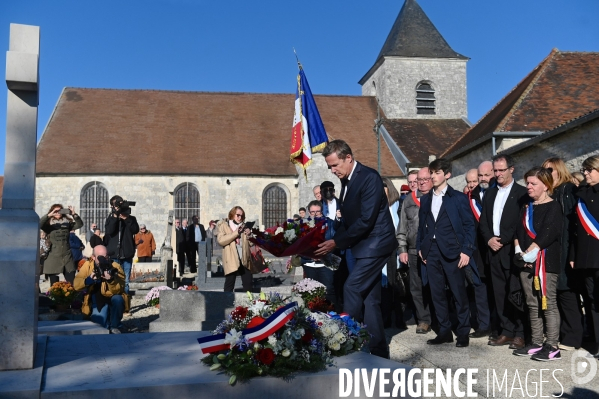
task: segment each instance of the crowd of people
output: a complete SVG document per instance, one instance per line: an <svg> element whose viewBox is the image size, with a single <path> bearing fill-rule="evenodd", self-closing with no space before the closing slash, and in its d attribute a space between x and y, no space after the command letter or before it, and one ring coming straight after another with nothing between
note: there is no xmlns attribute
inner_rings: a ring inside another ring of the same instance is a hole
<svg viewBox="0 0 599 399"><path fill-rule="evenodd" d="M330 152L323 153L331 171L342 180L341 198L335 196L334 183L326 181L313 189L315 200L307 204L305 217L325 217L331 220L332 231L323 245L322 254L334 251L343 258L343 267L336 271L329 270L318 260L301 258L305 276L321 282L327 287L328 298L336 307L365 322L375 338L371 353L386 356L380 330L393 324L402 330L413 317L418 334L437 333L427 344L439 345L454 342L457 347L468 347L470 339L487 339L490 346L506 346L515 354L544 362L561 359L560 351L580 348L585 339L591 352L597 356L599 339L599 259L593 252L599 236L599 155L584 160L580 171L570 172L562 158L549 158L543 164L524 173L524 186L515 182L514 171L517 166L509 155L499 154L465 174L466 185L463 192L454 190L448 183L452 173L451 163L444 159L434 160L428 167L408 172L407 183L398 191L391 181L370 176L369 169L355 161L348 146L336 139ZM367 177L364 190L351 184L354 173ZM386 218L379 213L379 187L384 191ZM395 249L389 250L388 231L394 227Z"/></svg>

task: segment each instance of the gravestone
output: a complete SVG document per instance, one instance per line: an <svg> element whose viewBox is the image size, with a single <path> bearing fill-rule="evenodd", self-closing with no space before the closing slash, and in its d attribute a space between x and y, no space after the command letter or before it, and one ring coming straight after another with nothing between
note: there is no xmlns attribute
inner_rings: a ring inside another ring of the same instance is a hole
<svg viewBox="0 0 599 399"><path fill-rule="evenodd" d="M173 249L171 245L171 239L173 227L174 215L174 211L170 210L168 214L167 226L167 230L165 239L160 249L161 263L161 271L164 273L167 269L167 265L168 261L173 259Z"/></svg>
<svg viewBox="0 0 599 399"><path fill-rule="evenodd" d="M198 269L197 282L199 284L205 284L207 276L207 257L206 242L204 241L202 242L198 242L198 264L197 271Z"/></svg>
<svg viewBox="0 0 599 399"><path fill-rule="evenodd" d="M9 49L6 62L6 81L8 89L7 100L6 155L4 175L3 207L0 211L0 268L3 272L0 281L0 304L3 310L0 320L0 370L33 369L37 343L39 241L39 218L34 210L35 202L35 180L38 100L40 28L36 26L11 24Z"/></svg>

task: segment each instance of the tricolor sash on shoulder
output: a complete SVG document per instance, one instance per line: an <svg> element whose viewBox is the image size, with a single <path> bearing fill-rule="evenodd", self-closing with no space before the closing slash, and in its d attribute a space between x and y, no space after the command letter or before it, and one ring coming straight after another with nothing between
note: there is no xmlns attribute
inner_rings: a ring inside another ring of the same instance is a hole
<svg viewBox="0 0 599 399"><path fill-rule="evenodd" d="M260 324L256 326L242 330L242 335L250 342L257 342L262 340L273 334L285 325L294 315L297 308L297 302L292 302L278 309L270 317ZM202 353L206 354L230 349L231 345L225 342L226 334L217 334L196 339L201 347Z"/></svg>
<svg viewBox="0 0 599 399"><path fill-rule="evenodd" d="M417 190L413 190L411 194L412 198L417 206L420 207L420 200L417 196Z"/></svg>
<svg viewBox="0 0 599 399"><path fill-rule="evenodd" d="M534 282L535 290L541 291L542 299L542 310L547 310L546 275L546 266L545 262L546 250L543 249L538 252L535 267L535 273ZM526 233L534 240L537 235L536 231L534 230L533 219L534 212L533 211L533 202L529 202L525 211L523 222Z"/></svg>
<svg viewBox="0 0 599 399"><path fill-rule="evenodd" d="M580 221L583 227L587 233L595 239L599 240L599 223L592 215L588 209L584 201L579 198L577 206L577 214Z"/></svg>
<svg viewBox="0 0 599 399"><path fill-rule="evenodd" d="M479 222L482 210L482 205L479 205L475 198L472 198L471 192L468 192L470 207L472 211L477 222Z"/></svg>

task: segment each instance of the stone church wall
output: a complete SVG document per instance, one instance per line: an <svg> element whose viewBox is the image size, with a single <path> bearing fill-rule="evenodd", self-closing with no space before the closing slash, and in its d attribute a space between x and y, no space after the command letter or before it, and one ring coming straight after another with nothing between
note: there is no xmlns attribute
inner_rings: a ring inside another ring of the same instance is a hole
<svg viewBox="0 0 599 399"><path fill-rule="evenodd" d="M83 187L94 180L103 183L108 191L109 198L117 194L128 200L138 201L132 214L154 234L158 247L162 246L166 233L166 224L169 210L173 208L174 202L173 191L181 184L188 182L196 186L200 196L200 221L206 228L210 219L224 218L233 206L238 205L245 209L247 220L262 223L262 195L265 188L274 183L283 188L287 195L287 209L288 217L292 216L298 203L298 191L295 185L296 178L236 177L194 176L75 176L37 177L36 182L36 212L40 215L47 213L51 205L55 203L74 206L77 212L81 211L80 199ZM104 221L95 221L104 233Z"/></svg>
<svg viewBox="0 0 599 399"><path fill-rule="evenodd" d="M375 88L372 82L376 82L376 90L386 117L390 119L458 119L462 117L467 117L467 101L466 60L387 57L382 64L365 83L362 87L362 95L369 96L375 96ZM420 115L416 113L416 87L421 82L430 83L435 91L436 104L436 115Z"/></svg>

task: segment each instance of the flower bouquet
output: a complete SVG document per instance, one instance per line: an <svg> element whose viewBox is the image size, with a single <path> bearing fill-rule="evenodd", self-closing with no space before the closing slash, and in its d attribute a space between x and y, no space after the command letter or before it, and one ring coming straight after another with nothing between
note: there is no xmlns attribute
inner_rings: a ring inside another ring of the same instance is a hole
<svg viewBox="0 0 599 399"><path fill-rule="evenodd" d="M324 219L318 220L299 221L289 220L281 225L271 227L262 232L256 229L253 230L253 237L249 237L250 241L277 257L283 257L293 255L300 255L311 258L317 258L314 253L320 243L324 242L327 226Z"/></svg>
<svg viewBox="0 0 599 399"><path fill-rule="evenodd" d="M177 288L177 290L190 291L197 291L198 289L198 287L194 285L184 285L182 286Z"/></svg>
<svg viewBox="0 0 599 399"><path fill-rule="evenodd" d="M159 305L160 299L160 292L166 290L172 290L170 287L166 286L160 286L156 287L153 287L148 293L145 298L146 305L149 306L154 306Z"/></svg>
<svg viewBox="0 0 599 399"><path fill-rule="evenodd" d="M56 305L70 306L77 294L74 288L69 282L63 281L58 281L51 286L49 290L46 294Z"/></svg>
<svg viewBox="0 0 599 399"><path fill-rule="evenodd" d="M249 300L238 304L228 317L218 325L212 335L198 339L203 353L208 355L201 360L214 371L221 371L230 376L229 384L259 376L289 377L294 372L303 371L314 372L321 371L332 365L334 356L341 356L360 349L369 339L369 335L362 324L356 322L347 315L338 315L333 312L328 313L314 312L303 305L303 299L295 294L288 298L284 298L278 293L262 294L258 296L248 293Z"/></svg>
<svg viewBox="0 0 599 399"><path fill-rule="evenodd" d="M326 291L326 287L319 282L309 278L305 278L292 287L292 292L300 296L308 308L312 311L317 311L326 312L332 310L333 308L332 304L325 299Z"/></svg>

